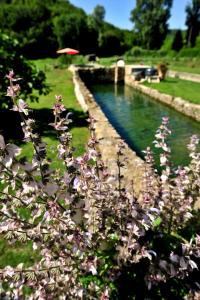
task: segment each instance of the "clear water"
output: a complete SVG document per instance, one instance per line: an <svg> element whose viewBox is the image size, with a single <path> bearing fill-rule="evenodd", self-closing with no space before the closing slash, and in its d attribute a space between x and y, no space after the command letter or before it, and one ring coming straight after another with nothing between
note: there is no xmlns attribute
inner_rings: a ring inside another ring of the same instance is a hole
<svg viewBox="0 0 200 300"><path fill-rule="evenodd" d="M170 121L170 128L172 133L169 139L169 143L172 149L171 158L174 165L187 165L189 161L187 146L190 140L190 137L194 134L200 135L200 123L196 122L167 106L152 99L151 98L136 91L132 88L127 86L108 84L104 85L93 85L89 87L94 96L95 99L113 126L130 147L141 157L143 157L142 150L145 150L147 146L150 146L155 154L155 157L158 165L158 150L154 148L153 143L155 133L161 122L162 116L168 116Z"/></svg>

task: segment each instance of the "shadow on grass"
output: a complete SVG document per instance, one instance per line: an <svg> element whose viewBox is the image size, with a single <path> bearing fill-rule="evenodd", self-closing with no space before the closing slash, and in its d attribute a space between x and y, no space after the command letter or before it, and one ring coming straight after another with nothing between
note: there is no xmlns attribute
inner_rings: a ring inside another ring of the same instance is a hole
<svg viewBox="0 0 200 300"><path fill-rule="evenodd" d="M13 142L19 144L23 142L24 135L20 124L21 120L19 113L9 110L0 110L0 134L2 134L7 142ZM30 118L36 119L36 130L40 135L45 136L51 137L56 139L56 133L53 127L48 124L55 122L54 121L54 116L52 110L44 108L42 109L35 109L31 111ZM70 117L72 119L72 123L70 124L70 128L79 127L88 127L88 123L87 120L88 116L86 113L72 109L68 110L63 117L69 112L72 113Z"/></svg>

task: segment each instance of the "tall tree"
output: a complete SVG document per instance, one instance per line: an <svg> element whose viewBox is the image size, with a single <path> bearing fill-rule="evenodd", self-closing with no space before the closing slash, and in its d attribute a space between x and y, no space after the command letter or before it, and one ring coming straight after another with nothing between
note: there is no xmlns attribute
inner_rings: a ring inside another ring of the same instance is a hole
<svg viewBox="0 0 200 300"><path fill-rule="evenodd" d="M168 28L168 20L170 17L170 12L172 5L173 0L136 0L136 6L131 12L131 20L134 24L135 30L138 36L139 41L141 46L147 49L159 49L161 46L167 34Z"/></svg>
<svg viewBox="0 0 200 300"><path fill-rule="evenodd" d="M174 36L174 38L172 44L172 50L179 51L183 46L183 39L181 30L177 30Z"/></svg>
<svg viewBox="0 0 200 300"><path fill-rule="evenodd" d="M104 20L105 16L105 8L103 6L99 5L97 5L94 9L92 15L95 20L97 23L97 24L101 24Z"/></svg>
<svg viewBox="0 0 200 300"><path fill-rule="evenodd" d="M200 31L200 0L192 0L192 2L186 6L186 10L185 8L186 14L186 21L185 23L187 27L187 32L186 36L187 44L188 46L193 47L195 46L195 42L198 35Z"/></svg>

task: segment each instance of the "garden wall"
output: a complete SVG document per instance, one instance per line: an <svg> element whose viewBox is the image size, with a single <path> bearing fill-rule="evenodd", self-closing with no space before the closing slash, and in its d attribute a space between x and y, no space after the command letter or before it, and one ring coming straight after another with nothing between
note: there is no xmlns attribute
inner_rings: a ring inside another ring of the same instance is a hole
<svg viewBox="0 0 200 300"><path fill-rule="evenodd" d="M124 67L118 67L114 66L112 67L107 67L109 68L103 67L99 67L91 68L93 67L87 68L79 68L78 70L80 78L86 83L88 82L93 83L108 83L115 82L117 76L117 81L119 82L124 81L124 77L125 71Z"/></svg>

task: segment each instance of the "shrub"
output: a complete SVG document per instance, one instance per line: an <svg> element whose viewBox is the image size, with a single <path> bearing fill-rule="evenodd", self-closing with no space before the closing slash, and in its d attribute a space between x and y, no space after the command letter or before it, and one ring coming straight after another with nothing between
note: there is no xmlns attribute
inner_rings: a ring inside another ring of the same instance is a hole
<svg viewBox="0 0 200 300"><path fill-rule="evenodd" d="M1 100L0 103L0 108L4 107L10 107L12 104L9 97L6 96L7 83L4 76L12 67L15 68L17 75L25 79L21 81L22 95L25 99L29 97L31 101L38 101L38 95L45 94L49 93L49 89L45 82L45 76L44 72L36 70L36 67L22 56L20 51L19 42L15 39L12 38L5 34L0 32L0 88L1 86L0 95Z"/></svg>
<svg viewBox="0 0 200 300"><path fill-rule="evenodd" d="M178 56L183 57L188 57L192 58L195 57L199 57L199 49L197 48L192 48L184 47L179 51Z"/></svg>
<svg viewBox="0 0 200 300"><path fill-rule="evenodd" d="M192 208L199 195L199 163L200 155L197 151L198 138L194 135L189 146L191 161L189 167L178 167L175 171L170 164L170 150L166 142L167 137L170 133L168 126L168 118L164 118L156 133L155 146L161 150L160 158L161 172L159 176L154 168L154 162L150 147L145 151L146 163L146 171L144 175L144 189L139 200L122 185L121 169L123 165L123 142L117 151L118 180L114 184L97 150L98 142L95 137L94 120L90 118L91 137L84 156L73 158L73 152L70 146L71 136L67 130L70 119L63 105L61 96L56 96L56 102L53 108L54 120L52 124L58 135L58 158L64 163L65 171L52 169L46 153L46 146L34 130L34 123L27 105L22 99L17 100L19 91L13 71L6 77L11 81L7 93L12 99L15 110L21 115L25 141L33 143L34 155L31 163L18 159L20 151L19 147L5 143L4 138L0 135L0 174L1 180L0 233L11 243L31 241L33 250L39 252L38 260L30 267L24 266L23 262L16 266L7 266L0 270L0 278L3 283L0 291L2 299L102 299L156 299L160 298L179 299L187 294L198 294L200 282L198 269L200 252L200 236L194 234L185 237L183 229L192 218Z"/></svg>

